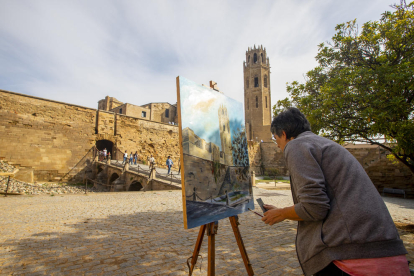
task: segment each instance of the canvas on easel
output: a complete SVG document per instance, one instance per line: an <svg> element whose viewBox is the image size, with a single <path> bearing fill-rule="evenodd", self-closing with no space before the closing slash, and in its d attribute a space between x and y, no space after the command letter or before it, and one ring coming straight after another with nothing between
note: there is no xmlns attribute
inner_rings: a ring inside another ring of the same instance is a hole
<svg viewBox="0 0 414 276"><path fill-rule="evenodd" d="M249 171L249 161L244 122L243 104L226 96L222 93L212 88L200 85L182 77L177 77L178 114L182 167L181 172L184 221L184 228L188 229L203 225L229 217L232 217L254 208L251 178Z"/></svg>

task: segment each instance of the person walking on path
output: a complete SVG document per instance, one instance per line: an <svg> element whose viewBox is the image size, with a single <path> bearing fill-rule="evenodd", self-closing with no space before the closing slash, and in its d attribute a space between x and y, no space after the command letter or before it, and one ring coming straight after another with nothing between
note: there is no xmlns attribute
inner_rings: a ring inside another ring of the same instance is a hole
<svg viewBox="0 0 414 276"><path fill-rule="evenodd" d="M133 154L131 151L129 159L129 164L132 165L133 165Z"/></svg>
<svg viewBox="0 0 414 276"><path fill-rule="evenodd" d="M108 159L107 158L107 150L108 149L104 148L103 153L104 160Z"/></svg>
<svg viewBox="0 0 414 276"><path fill-rule="evenodd" d="M137 150L134 155L134 164L137 165L138 159L138 157Z"/></svg>
<svg viewBox="0 0 414 276"><path fill-rule="evenodd" d="M171 168L173 166L173 162L170 157L169 155L166 161L166 164L168 168L168 173L166 174L170 174Z"/></svg>
<svg viewBox="0 0 414 276"><path fill-rule="evenodd" d="M390 275L409 276L410 273L406 256L407 252L386 206L383 200L362 166L354 156L342 146L335 142L312 133L309 122L297 108L288 108L272 120L271 131L284 155L287 168L290 173L290 183L294 205L282 209L271 205L263 205L268 210L262 219L266 224L272 225L287 220L298 221L298 226L296 240L296 250L300 265L305 275Z"/></svg>
<svg viewBox="0 0 414 276"><path fill-rule="evenodd" d="M126 163L127 161L128 155L126 150L123 156L123 163L122 164Z"/></svg>
<svg viewBox="0 0 414 276"><path fill-rule="evenodd" d="M155 164L155 160L152 154L151 157L149 159L149 166L150 170L152 167L153 169Z"/></svg>
<svg viewBox="0 0 414 276"><path fill-rule="evenodd" d="M111 154L112 153L108 152L108 160L111 160Z"/></svg>

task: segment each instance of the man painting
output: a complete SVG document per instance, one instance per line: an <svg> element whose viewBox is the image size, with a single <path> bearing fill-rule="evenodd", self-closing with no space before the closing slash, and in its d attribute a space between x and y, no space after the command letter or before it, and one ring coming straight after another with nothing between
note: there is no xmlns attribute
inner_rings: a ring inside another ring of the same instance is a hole
<svg viewBox="0 0 414 276"><path fill-rule="evenodd" d="M284 153L286 164L291 176L291 188L294 205L286 208L281 209L270 205L263 205L268 210L262 219L266 224L272 225L286 219L298 221L296 248L299 261L305 275L410 275L407 261L405 255L406 251L386 206L364 169L354 157L342 146L328 139L315 135L311 131L309 122L297 108L289 108L278 115L272 122L271 130L276 139L278 146Z"/></svg>

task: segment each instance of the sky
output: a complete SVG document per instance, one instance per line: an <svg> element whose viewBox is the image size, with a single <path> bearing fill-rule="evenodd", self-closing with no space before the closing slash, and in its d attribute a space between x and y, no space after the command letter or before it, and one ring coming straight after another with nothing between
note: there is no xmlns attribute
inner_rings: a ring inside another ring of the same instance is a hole
<svg viewBox="0 0 414 276"><path fill-rule="evenodd" d="M392 0L349 0L345 1L331 0L268 0L256 1L234 0L223 1L139 0L0 0L0 89L88 107L97 108L97 102L107 96L115 97L121 102L142 105L152 102L177 102L176 77L181 76L200 84L208 85L210 80L217 82L219 88L226 95L240 101L244 98L243 65L248 47L262 45L266 48L271 68L270 80L272 104L288 96L285 83L295 81L303 82L305 73L317 66L315 58L320 43L330 41L335 32L335 25L356 19L360 27L364 22L379 20L382 13L390 8Z"/></svg>
<svg viewBox="0 0 414 276"><path fill-rule="evenodd" d="M227 113L229 120L229 125L231 137L231 141L233 141L234 131L241 130L244 128L244 110L242 102L236 100L209 88L204 87L194 82L180 76L180 91L182 127L183 129L187 127L193 130L196 135L208 142L212 142L218 146L222 152L219 127L219 117L218 113L220 107L224 107L227 109Z"/></svg>

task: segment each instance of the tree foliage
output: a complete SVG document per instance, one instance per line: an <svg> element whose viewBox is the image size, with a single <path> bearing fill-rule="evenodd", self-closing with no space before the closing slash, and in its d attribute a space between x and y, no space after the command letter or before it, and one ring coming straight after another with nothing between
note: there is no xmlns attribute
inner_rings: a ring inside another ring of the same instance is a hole
<svg viewBox="0 0 414 276"><path fill-rule="evenodd" d="M233 131L232 150L232 154L234 166L238 166L245 167L249 166L249 159L247 145L247 141L246 137L245 128L240 129L238 128L239 129Z"/></svg>
<svg viewBox="0 0 414 276"><path fill-rule="evenodd" d="M280 101L273 107L274 116L288 106L296 106L306 115L312 126L314 132L342 143L347 142L365 142L378 145L390 151L394 157L414 171L414 106L413 102L414 74L414 1L409 4L393 5L393 12L385 11L379 21L369 21L359 30L356 20L337 25L331 42L320 44L316 58L319 65L306 74L305 83L293 82L286 86L290 97ZM378 139L386 137L387 143Z"/></svg>

